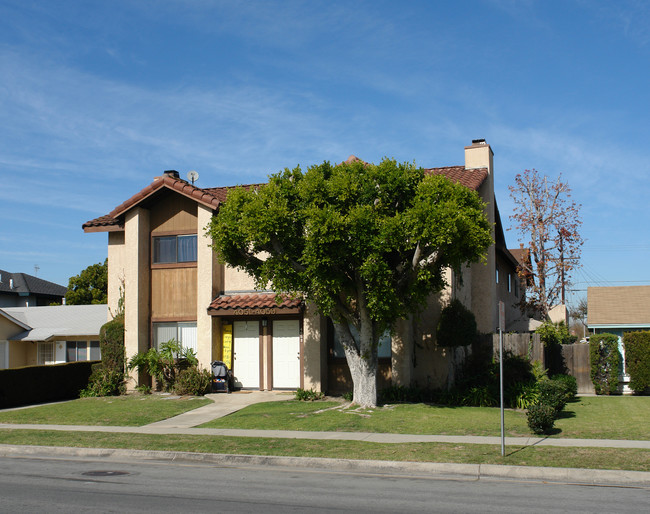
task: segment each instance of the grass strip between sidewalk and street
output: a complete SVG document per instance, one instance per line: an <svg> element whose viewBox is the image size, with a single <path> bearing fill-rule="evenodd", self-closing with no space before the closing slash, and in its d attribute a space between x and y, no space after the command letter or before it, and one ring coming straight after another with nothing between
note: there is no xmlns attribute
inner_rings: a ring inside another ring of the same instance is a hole
<svg viewBox="0 0 650 514"><path fill-rule="evenodd" d="M398 444L345 441L234 437L191 435L165 435L83 432L67 432L40 430L3 429L0 433L0 444L58 446L85 448L109 448L232 454L337 458L349 459L488 464L644 471L650 471L650 450L597 448L522 446L506 446L506 456L501 458L499 445L435 443L420 443Z"/></svg>

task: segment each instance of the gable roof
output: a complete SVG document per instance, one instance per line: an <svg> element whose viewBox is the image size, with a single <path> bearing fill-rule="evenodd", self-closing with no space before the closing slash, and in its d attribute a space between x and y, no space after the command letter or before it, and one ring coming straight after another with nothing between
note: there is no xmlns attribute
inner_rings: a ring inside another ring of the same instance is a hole
<svg viewBox="0 0 650 514"><path fill-rule="evenodd" d="M199 188L182 179L167 175L155 178L153 182L115 208L108 214L86 222L81 226L85 232L101 232L120 231L124 229L122 216L130 209L136 206L163 188L175 191L202 204L215 210L225 201L229 192L239 186L231 186L208 188ZM487 168L467 169L463 166L448 166L450 167L424 168L425 174L443 175L452 181L474 190L478 189L488 176ZM261 186L265 184L248 184L240 186L247 189ZM345 162L360 161L358 157L351 155Z"/></svg>
<svg viewBox="0 0 650 514"><path fill-rule="evenodd" d="M73 305L30 307L13 307L0 309L0 312L26 330L10 338L13 341L46 341L56 337L77 336L98 337L101 326L107 322L108 308L105 304L98 305Z"/></svg>
<svg viewBox="0 0 650 514"><path fill-rule="evenodd" d="M37 295L63 297L66 295L67 287L24 273L12 273L4 270L0 270L0 292L5 293L9 293L29 295ZM13 288L10 286L13 279Z"/></svg>
<svg viewBox="0 0 650 514"><path fill-rule="evenodd" d="M588 287L588 326L597 325L641 325L650 326L650 286L616 286L614 287Z"/></svg>

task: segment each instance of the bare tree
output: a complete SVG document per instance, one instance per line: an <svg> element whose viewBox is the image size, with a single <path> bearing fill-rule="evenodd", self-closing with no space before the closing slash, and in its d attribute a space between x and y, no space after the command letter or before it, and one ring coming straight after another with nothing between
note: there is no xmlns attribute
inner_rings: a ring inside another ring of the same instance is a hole
<svg viewBox="0 0 650 514"><path fill-rule="evenodd" d="M519 275L527 281L527 306L536 308L543 317L547 319L549 310L558 303L565 304L565 291L570 282L570 273L578 266L583 240L579 233L582 222L579 215L580 205L571 200L571 190L568 183L562 181L560 176L554 181L532 168L515 177L515 185L509 187L510 195L515 204L515 213L510 217L520 234L520 240L529 246L529 258L520 264Z"/></svg>

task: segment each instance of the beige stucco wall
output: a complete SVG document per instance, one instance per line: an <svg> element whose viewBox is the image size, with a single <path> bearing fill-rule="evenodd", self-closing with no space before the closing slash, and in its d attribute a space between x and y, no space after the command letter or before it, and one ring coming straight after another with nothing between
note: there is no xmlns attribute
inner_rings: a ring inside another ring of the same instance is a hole
<svg viewBox="0 0 650 514"><path fill-rule="evenodd" d="M127 360L137 353L147 351L149 344L149 337L150 255L150 241L149 212L143 208L137 207L126 213L125 226L125 244L124 261L125 283L125 344ZM140 378L133 370L128 386L132 388L140 384Z"/></svg>
<svg viewBox="0 0 650 514"><path fill-rule="evenodd" d="M478 330L484 333L489 333L495 331L498 319L497 298L495 283L496 263L494 244L487 251L486 261L472 264L471 297L471 308L476 318ZM494 203L494 183L493 154L488 144L474 144L465 148L465 165L466 169L481 168L487 168L488 176L477 192L486 204L486 215L492 228L492 237L494 241L495 208Z"/></svg>
<svg viewBox="0 0 650 514"><path fill-rule="evenodd" d="M125 275L125 234L123 230L119 232L108 232L108 239L108 321L118 312L118 302L121 294L120 290L123 286Z"/></svg>
<svg viewBox="0 0 650 514"><path fill-rule="evenodd" d="M223 286L224 292L247 292L255 290L255 286L254 279L249 275L243 271L229 266L224 266L224 273Z"/></svg>
<svg viewBox="0 0 650 514"><path fill-rule="evenodd" d="M198 227L197 244L197 310L196 314L197 322L197 355L201 367L209 369L211 362L217 358L213 353L213 349L217 335L216 330L216 320L206 312L211 302L219 292L219 285L221 280L222 266L218 264L215 253L210 246L211 240L201 228L208 225L213 214L212 209L199 204L197 216Z"/></svg>

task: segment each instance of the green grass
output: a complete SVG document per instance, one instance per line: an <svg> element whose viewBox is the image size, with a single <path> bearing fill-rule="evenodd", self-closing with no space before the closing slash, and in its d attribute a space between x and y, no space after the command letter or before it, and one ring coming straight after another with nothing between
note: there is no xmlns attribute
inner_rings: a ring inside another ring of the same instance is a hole
<svg viewBox="0 0 650 514"><path fill-rule="evenodd" d="M428 406L424 404L400 404L359 411L330 409L340 404L331 401L319 402L300 402L291 400L284 402L273 402L256 404L225 417L214 420L200 426L214 428L273 429L291 430L458 435L500 436L500 414L498 408ZM650 417L650 397L582 397L575 402L569 403L556 423L555 437L625 439L632 440L650 440L648 421ZM521 411L505 410L506 436L531 436L525 413Z"/></svg>
<svg viewBox="0 0 650 514"><path fill-rule="evenodd" d="M0 423L41 424L111 426L140 426L159 421L208 404L211 400L204 398L172 398L155 395L132 395L113 397L91 398L82 398L62 403L46 405L11 411L0 412Z"/></svg>
<svg viewBox="0 0 650 514"><path fill-rule="evenodd" d="M500 447L495 445L454 444L440 443L390 444L349 441L311 440L174 435L120 434L85 432L65 432L41 430L0 430L0 443L8 444L128 449L183 451L206 453L289 456L401 461L492 464L532 466L564 467L650 471L650 450L633 449L579 448L561 448L530 446L507 446L505 458L500 457Z"/></svg>

